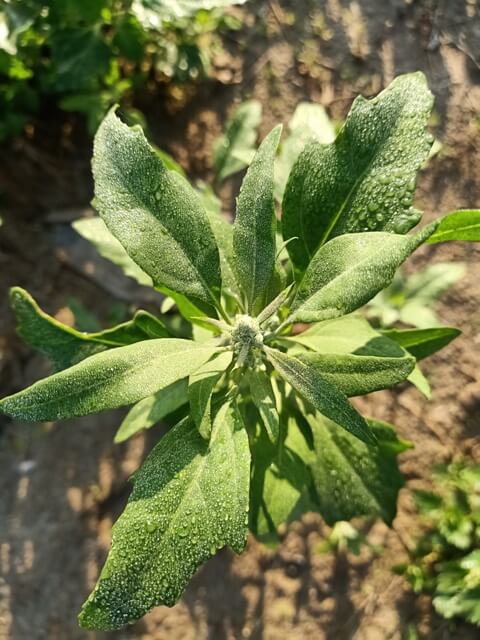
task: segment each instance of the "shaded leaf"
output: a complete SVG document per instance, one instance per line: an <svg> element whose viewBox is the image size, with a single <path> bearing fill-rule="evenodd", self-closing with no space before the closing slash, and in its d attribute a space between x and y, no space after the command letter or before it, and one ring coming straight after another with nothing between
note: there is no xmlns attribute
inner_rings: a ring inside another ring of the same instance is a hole
<svg viewBox="0 0 480 640"><path fill-rule="evenodd" d="M154 426L161 420L182 406L187 403L188 380L185 378L175 382L168 386L161 389L153 395L145 398L134 405L122 422L114 438L114 443L121 443L140 431Z"/></svg>
<svg viewBox="0 0 480 640"><path fill-rule="evenodd" d="M315 142L308 145L297 160L290 175L283 201L282 228L285 240L294 237L300 238L288 245L289 254L297 270L303 272L318 248L330 238L346 233L365 231L391 231L404 234L419 221L421 215L412 205L416 175L428 156L434 138L425 131L433 100L422 72L398 76L384 91L370 101L360 96L356 98L343 127L334 144L326 145Z"/></svg>
<svg viewBox="0 0 480 640"><path fill-rule="evenodd" d="M459 329L451 327L437 327L425 329L407 329L403 330L395 329L381 331L383 335L396 342L413 355L418 361L442 349L454 339L462 333Z"/></svg>
<svg viewBox="0 0 480 640"><path fill-rule="evenodd" d="M198 369L190 375L188 382L188 398L190 405L190 415L197 427L202 437L207 440L210 438L212 426L211 415L211 397L215 386L231 363L233 355L231 351L227 351L219 354L215 357L204 364Z"/></svg>
<svg viewBox="0 0 480 640"><path fill-rule="evenodd" d="M220 200L216 197L213 191L210 187L205 187L200 193L213 232L216 240L219 252L222 278L222 290L238 296L238 288L236 280L235 271L233 245L233 225L222 216Z"/></svg>
<svg viewBox="0 0 480 640"><path fill-rule="evenodd" d="M247 311L254 314L263 308L266 295L266 291L273 274L276 254L276 222L273 193L274 159L281 133L281 127L275 127L263 141L251 164L243 181L237 203L237 211L233 231L233 243L235 267L239 283L247 299Z"/></svg>
<svg viewBox="0 0 480 640"><path fill-rule="evenodd" d="M442 294L464 276L466 272L465 264L458 262L438 262L426 268L411 275L405 282L404 289L407 299L413 299L422 301L426 304L430 304L440 297Z"/></svg>
<svg viewBox="0 0 480 640"><path fill-rule="evenodd" d="M254 457L252 483L251 529L257 538L266 543L275 543L278 538L278 529L280 525L293 521L307 511L317 511L318 507L313 503L310 491L312 479L308 466L314 457L295 416L283 414L285 438L282 444L281 455L269 459L264 453L269 444L260 438Z"/></svg>
<svg viewBox="0 0 480 640"><path fill-rule="evenodd" d="M113 527L111 550L94 591L84 605L79 619L82 627L106 630L118 629L136 620L157 604L173 605L198 567L224 546L229 546L239 554L246 544L250 472L250 455L247 434L237 410L233 405L225 404L216 415L209 445L201 437L192 421L186 419L164 436L135 475L133 492L123 514Z"/></svg>
<svg viewBox="0 0 480 640"><path fill-rule="evenodd" d="M258 411L269 438L272 443L276 443L279 435L279 417L276 404L275 397L270 380L266 373L258 369L254 369L249 372L249 385L252 399Z"/></svg>
<svg viewBox="0 0 480 640"><path fill-rule="evenodd" d="M79 219L72 223L73 228L83 237L94 245L101 256L112 262L121 268L126 276L133 278L140 284L146 286L153 286L152 278L144 272L129 256L119 241L110 232L101 217Z"/></svg>
<svg viewBox="0 0 480 640"><path fill-rule="evenodd" d="M296 358L287 355L277 350L266 347L265 349L268 359L280 374L294 389L324 415L335 421L358 438L366 442L374 442L375 440L366 422L348 401L345 395L328 382L312 367L305 364Z"/></svg>
<svg viewBox="0 0 480 640"><path fill-rule="evenodd" d="M410 444L398 439L393 428L388 424L374 420L368 420L369 427L376 436L377 444L368 445L349 434L333 422L318 415L306 417L313 431L315 455L311 468L322 516L329 525L342 520L349 520L358 516L371 516L378 515L390 525L395 517L398 492L403 485L403 478L398 469L396 458L399 453L410 448Z"/></svg>
<svg viewBox="0 0 480 640"><path fill-rule="evenodd" d="M0 410L14 418L30 421L56 420L75 417L132 404L187 376L218 351L213 345L174 338L149 340L95 354L70 368L37 382L30 387L0 401Z"/></svg>

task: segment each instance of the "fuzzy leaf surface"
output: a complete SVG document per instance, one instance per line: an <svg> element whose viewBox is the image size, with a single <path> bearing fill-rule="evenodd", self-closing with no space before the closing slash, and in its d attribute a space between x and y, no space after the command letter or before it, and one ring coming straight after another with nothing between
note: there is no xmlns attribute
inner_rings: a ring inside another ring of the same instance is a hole
<svg viewBox="0 0 480 640"><path fill-rule="evenodd" d="M347 234L333 239L319 249L304 274L292 304L292 313L290 317L292 321L314 322L345 315L354 311L365 304L390 283L401 263L434 232L436 223L432 223L415 235L409 236L379 232Z"/></svg>
<svg viewBox="0 0 480 640"><path fill-rule="evenodd" d="M207 187L201 191L202 201L218 246L222 279L222 290L226 289L230 292L237 294L238 288L235 272L235 264L233 246L233 225L224 218L221 212L221 203L211 188Z"/></svg>
<svg viewBox="0 0 480 640"><path fill-rule="evenodd" d="M398 454L411 447L409 443L399 440L393 428L389 424L369 419L369 427L376 436L377 444L368 445L348 433L337 424L318 415L306 417L313 431L315 455L311 468L316 490L320 504L320 512L327 523L331 525L340 520L349 520L357 516L378 515L390 525L395 516L398 491L403 485L403 478L398 469L396 458Z"/></svg>
<svg viewBox="0 0 480 640"><path fill-rule="evenodd" d="M440 223L435 232L427 242L432 243L437 243L449 241L480 241L480 208L473 210L460 210L449 213L440 220Z"/></svg>
<svg viewBox="0 0 480 640"><path fill-rule="evenodd" d="M189 375L219 350L214 345L173 338L148 340L98 353L67 369L37 382L30 387L0 401L0 410L13 418L31 421L57 420L75 417L132 404Z"/></svg>
<svg viewBox="0 0 480 640"><path fill-rule="evenodd" d="M233 244L236 270L239 283L247 299L247 311L253 313L261 310L274 269L276 253L276 222L273 193L274 183L274 160L281 133L281 127L275 127L263 141L252 162L243 181L238 199L236 216L233 228Z"/></svg>
<svg viewBox="0 0 480 640"><path fill-rule="evenodd" d="M382 389L386 389L406 380L415 367L415 358L402 349L400 355L393 357L382 354L380 348L377 355L333 354L324 354L308 352L299 353L295 356L308 366L313 368L328 382L337 388L348 397L367 394Z"/></svg>
<svg viewBox="0 0 480 640"><path fill-rule="evenodd" d="M153 395L143 399L134 405L122 422L114 438L114 443L119 443L126 440L143 429L147 429L152 427L168 415L182 406L187 403L188 380L185 378L175 382L168 386L161 389Z"/></svg>
<svg viewBox="0 0 480 640"><path fill-rule="evenodd" d="M92 355L113 347L123 346L153 337L169 337L168 333L163 323L147 312L138 310L133 319L110 329L92 333L81 332L60 322L40 309L35 300L23 289L16 287L11 289L10 294L11 305L17 320L17 332L27 344L38 350L52 360L56 369L60 370L71 366Z"/></svg>
<svg viewBox="0 0 480 640"><path fill-rule="evenodd" d="M266 347L266 352L268 359L281 376L302 396L312 404L314 408L330 419L335 420L338 424L358 438L365 442L375 443L375 439L363 417L352 406L344 394L321 376L314 367L309 366L297 359L277 350Z"/></svg>
<svg viewBox="0 0 480 640"><path fill-rule="evenodd" d="M222 547L229 546L239 554L246 544L250 473L250 454L247 434L237 409L226 403L215 417L210 444L202 439L194 423L187 418L164 436L134 477L134 488L124 512L113 527L111 550L94 591L84 605L80 617L80 624L86 628L106 630L118 629L138 619L154 606L161 604L173 606L196 570Z"/></svg>
<svg viewBox="0 0 480 640"><path fill-rule="evenodd" d="M421 72L398 76L384 91L370 101L359 95L354 102L344 125L333 144L325 145L315 142L308 145L298 158L289 177L283 201L282 229L285 241L296 236L300 239L288 244L289 254L298 272L303 272L318 248L330 238L346 233L365 231L391 231L404 234L419 221L421 215L412 205L416 175L428 156L434 138L425 129L433 103L433 99Z"/></svg>
<svg viewBox="0 0 480 640"><path fill-rule="evenodd" d="M139 127L128 128L111 110L102 123L95 137L94 154L92 165L95 182L95 206L108 228L123 246L129 255L152 279L155 286L165 286L178 293L198 299L207 304L214 304L218 299L221 281L218 249L209 222L198 195L180 174L166 169Z"/></svg>

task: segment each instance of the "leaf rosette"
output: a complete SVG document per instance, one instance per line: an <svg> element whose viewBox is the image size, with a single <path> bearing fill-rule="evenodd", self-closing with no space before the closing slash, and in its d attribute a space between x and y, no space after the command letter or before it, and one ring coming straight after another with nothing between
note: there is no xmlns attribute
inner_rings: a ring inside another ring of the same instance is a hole
<svg viewBox="0 0 480 640"><path fill-rule="evenodd" d="M150 146L139 127L128 128L112 110L101 124L95 139L93 166L97 219L75 223L75 228L130 276L166 295L191 328L180 336L166 317L139 310L130 322L96 333L84 333L65 326L44 312L24 290L12 289L12 303L21 337L52 359L57 372L0 402L2 412L22 420L57 420L133 405L116 434L119 442L166 419L178 423L162 438L133 478L133 490L125 510L113 528L111 551L94 590L81 611L80 622L85 628L117 629L136 620L155 605L174 605L198 567L225 545L241 553L249 529L262 540L274 542L279 526L310 510L320 513L329 524L361 515L378 516L391 524L402 479L396 457L411 445L398 438L392 426L363 417L348 399L411 380L425 391L425 382L416 362L446 345L458 332L451 328L393 329L382 332L372 327L359 310L391 283L399 266L422 244L457 239L478 240L478 210L455 212L412 233L407 233L421 218L412 201L416 175L428 155L432 139L425 126L433 100L422 74L402 75L374 100L357 99L345 124L334 141L294 141L295 128L291 128L282 163L283 170L296 157L288 181L277 182L274 169L282 128L274 128L248 163L233 225L222 218L216 197L205 189L200 192ZM281 224L274 200L279 191L285 189ZM222 156L223 173L238 170ZM229 144L236 144L237 130L231 129ZM280 230L289 255L278 243Z"/></svg>

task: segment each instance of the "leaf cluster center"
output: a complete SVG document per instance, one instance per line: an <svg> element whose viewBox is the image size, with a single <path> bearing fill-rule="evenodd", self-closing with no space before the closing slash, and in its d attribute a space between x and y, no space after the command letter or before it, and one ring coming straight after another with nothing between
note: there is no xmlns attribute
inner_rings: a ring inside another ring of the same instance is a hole
<svg viewBox="0 0 480 640"><path fill-rule="evenodd" d="M231 343L234 352L237 356L238 365L249 364L254 364L254 350L263 348L263 333L256 319L248 315L236 315L235 322L231 335Z"/></svg>

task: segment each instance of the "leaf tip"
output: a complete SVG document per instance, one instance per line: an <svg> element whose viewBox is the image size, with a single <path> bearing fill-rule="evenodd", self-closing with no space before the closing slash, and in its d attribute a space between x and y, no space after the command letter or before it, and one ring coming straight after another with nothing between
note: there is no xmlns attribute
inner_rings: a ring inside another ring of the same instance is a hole
<svg viewBox="0 0 480 640"><path fill-rule="evenodd" d="M93 592L83 605L79 614L78 615L78 623L80 627L84 629L106 631L113 630L118 627L112 626L111 618L108 612L101 608L95 601L94 596L95 592Z"/></svg>
<svg viewBox="0 0 480 640"><path fill-rule="evenodd" d="M9 297L10 303L12 308L14 308L16 304L25 300L31 299L30 294L24 289L18 286L14 286L9 289Z"/></svg>

